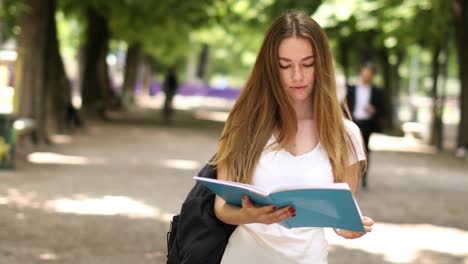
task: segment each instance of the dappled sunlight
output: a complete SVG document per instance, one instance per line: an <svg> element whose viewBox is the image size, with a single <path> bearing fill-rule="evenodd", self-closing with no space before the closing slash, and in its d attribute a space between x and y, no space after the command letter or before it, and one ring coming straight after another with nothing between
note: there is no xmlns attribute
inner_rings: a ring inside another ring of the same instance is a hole
<svg viewBox="0 0 468 264"><path fill-rule="evenodd" d="M6 195L0 195L0 205L7 205L28 208L39 209L59 213L66 213L84 215L103 215L107 216L118 215L126 216L132 218L149 218L156 219L163 222L168 222L172 219L173 213L166 212L137 200L126 196L115 196L89 197L85 195L76 195L71 198L61 198L49 200L41 200L35 192L26 192L15 189L8 189ZM17 215L17 220L22 220L24 215Z"/></svg>
<svg viewBox="0 0 468 264"><path fill-rule="evenodd" d="M39 164L55 164L78 165L82 165L99 164L101 165L106 163L104 159L93 158L89 158L80 156L65 155L56 153L48 152L36 152L29 154L27 158L29 162Z"/></svg>
<svg viewBox="0 0 468 264"><path fill-rule="evenodd" d="M427 224L400 224L378 223L373 226L373 231L361 238L353 240L347 240L337 236L331 229L327 229L327 237L332 250L336 246L363 251L368 253L382 255L385 261L395 263L411 263L417 260L418 255L424 251L429 251L446 254L459 257L465 257L465 264L468 260L468 231L455 228L444 227Z"/></svg>
<svg viewBox="0 0 468 264"><path fill-rule="evenodd" d="M193 108L218 108L231 109L233 105L234 100L230 99L218 98L213 97L197 96L176 96L175 101L174 103L176 108L181 109L185 106L183 105L190 105L192 109Z"/></svg>
<svg viewBox="0 0 468 264"><path fill-rule="evenodd" d="M72 137L68 135L54 134L55 135L51 135L50 138L51 141L56 144L71 144L73 142L73 138Z"/></svg>
<svg viewBox="0 0 468 264"><path fill-rule="evenodd" d="M420 166L415 166L411 167L398 167L392 168L392 172L397 175L403 176L412 175L425 176L429 173L429 169L428 167Z"/></svg>
<svg viewBox="0 0 468 264"><path fill-rule="evenodd" d="M192 170L200 168L201 164L200 162L192 160L179 160L167 159L169 160L164 160L160 162L161 165L165 167L173 169L186 170Z"/></svg>
<svg viewBox="0 0 468 264"><path fill-rule="evenodd" d="M173 102L174 108L181 110L191 110L201 108L214 108L231 109L234 103L234 99L228 99L215 97L197 96L188 96L176 95ZM142 95L136 97L138 105L142 107L155 109L162 108L164 101L164 96L162 93L158 93L158 94L154 96Z"/></svg>
<svg viewBox="0 0 468 264"><path fill-rule="evenodd" d="M37 200L37 193L35 192L28 192L20 191L16 189L12 188L8 189L5 195L0 195L0 205L14 205L22 207L39 208L40 204Z"/></svg>
<svg viewBox="0 0 468 264"><path fill-rule="evenodd" d="M56 254L49 252L44 252L46 253L42 253L38 255L38 259L42 261L53 261L58 260L58 256Z"/></svg>
<svg viewBox="0 0 468 264"><path fill-rule="evenodd" d="M144 254L144 255L146 259L152 259L164 257L166 255L165 252L158 251L154 251L152 252L148 252Z"/></svg>
<svg viewBox="0 0 468 264"><path fill-rule="evenodd" d="M370 149L376 151L402 151L406 152L427 153L436 153L436 148L432 146L425 144L420 140L410 136L402 137L398 137L381 134L373 134L370 139Z"/></svg>
<svg viewBox="0 0 468 264"><path fill-rule="evenodd" d="M51 210L55 212L89 215L123 215L134 218L154 218L163 221L170 221L173 214L165 213L158 209L141 202L125 196L105 196L101 198L92 198L84 196L78 196L72 199L68 198L64 198L48 201L44 204L44 208Z"/></svg>
<svg viewBox="0 0 468 264"><path fill-rule="evenodd" d="M208 120L213 121L224 122L227 120L229 113L227 112L212 111L204 110L197 110L194 112L194 116L199 119Z"/></svg>

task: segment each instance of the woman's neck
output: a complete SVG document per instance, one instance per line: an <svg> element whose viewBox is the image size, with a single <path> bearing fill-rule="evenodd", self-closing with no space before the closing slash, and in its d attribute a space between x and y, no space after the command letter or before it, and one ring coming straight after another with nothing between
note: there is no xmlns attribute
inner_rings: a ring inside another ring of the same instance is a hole
<svg viewBox="0 0 468 264"><path fill-rule="evenodd" d="M311 101L309 100L299 101L295 101L292 105L296 113L296 117L298 121L303 120L309 120L313 119L313 110Z"/></svg>

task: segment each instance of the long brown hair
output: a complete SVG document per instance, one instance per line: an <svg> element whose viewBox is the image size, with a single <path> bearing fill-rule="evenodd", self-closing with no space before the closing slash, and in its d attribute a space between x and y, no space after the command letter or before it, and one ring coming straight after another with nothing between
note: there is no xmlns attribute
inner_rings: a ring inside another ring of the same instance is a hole
<svg viewBox="0 0 468 264"><path fill-rule="evenodd" d="M312 94L313 116L316 123L318 140L328 155L334 174L334 182L343 182L346 167L348 166L348 147L351 143L344 124L344 118L342 107L337 98L333 60L327 37L325 33L318 23L305 13L296 11L289 11L276 19L268 30L250 75L241 93L229 115L220 139L220 145L212 164L226 166L229 180L245 183L251 183L254 171L262 152L272 133L275 125L280 129L277 138L278 147L284 147L294 139L297 131L297 121L296 114L286 94L281 85L279 74L278 55L279 44L284 39L290 37L300 37L309 40L312 46L315 57L315 83ZM349 111L345 108L345 114L349 119Z"/></svg>

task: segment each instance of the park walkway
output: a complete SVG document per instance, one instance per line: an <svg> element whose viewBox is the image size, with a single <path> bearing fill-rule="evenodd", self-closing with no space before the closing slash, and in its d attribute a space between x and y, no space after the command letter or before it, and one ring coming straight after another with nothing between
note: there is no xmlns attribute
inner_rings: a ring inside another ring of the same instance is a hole
<svg viewBox="0 0 468 264"><path fill-rule="evenodd" d="M89 121L86 129L67 136L62 135L54 137L55 145L37 148L28 158L19 161L17 171L0 171L0 264L58 263L111 264L165 263L166 233L170 217L178 211L181 203L193 183L191 178L215 151L223 123L192 118L192 112L180 112L171 127L160 123L157 109L111 115L113 122ZM373 152L368 191L359 191L357 197L363 212L376 220L374 232L359 240L345 240L328 233L330 244L329 263L447 263L468 264L468 258L468 164L449 153L431 154L431 149L414 141L380 136L373 137L372 143L379 151Z"/></svg>

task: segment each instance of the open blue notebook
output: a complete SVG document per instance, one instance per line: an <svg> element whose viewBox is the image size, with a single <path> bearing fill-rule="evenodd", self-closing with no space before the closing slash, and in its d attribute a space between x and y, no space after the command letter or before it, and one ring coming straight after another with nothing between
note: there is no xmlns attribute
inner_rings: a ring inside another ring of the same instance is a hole
<svg viewBox="0 0 468 264"><path fill-rule="evenodd" d="M311 227L329 227L345 229L363 232L362 217L358 205L346 183L336 183L317 186L305 187L286 187L268 192L252 185L207 178L195 177L193 178L231 204L241 206L242 196L247 195L257 206L271 205L275 205L279 208L292 204L296 211L296 216L279 223L286 228Z"/></svg>

